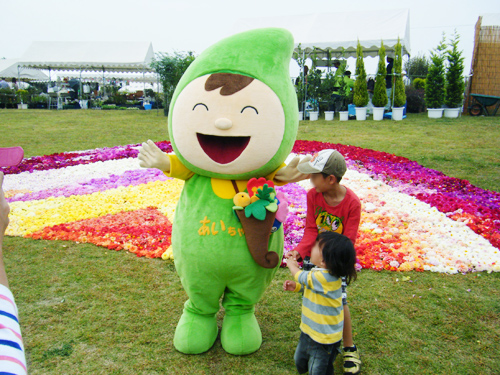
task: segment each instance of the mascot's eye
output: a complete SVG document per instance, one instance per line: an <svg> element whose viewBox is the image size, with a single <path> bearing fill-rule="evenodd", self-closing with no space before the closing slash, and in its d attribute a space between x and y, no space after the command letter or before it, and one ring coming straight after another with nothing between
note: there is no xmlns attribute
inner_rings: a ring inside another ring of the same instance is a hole
<svg viewBox="0 0 500 375"><path fill-rule="evenodd" d="M197 106L204 106L208 112L208 107L203 103L197 103L193 108L193 112L194 110Z"/></svg>
<svg viewBox="0 0 500 375"><path fill-rule="evenodd" d="M253 109L256 113L257 115L258 113L258 112L256 108L252 106L247 106L243 108L240 113L243 113L244 110L248 108Z"/></svg>

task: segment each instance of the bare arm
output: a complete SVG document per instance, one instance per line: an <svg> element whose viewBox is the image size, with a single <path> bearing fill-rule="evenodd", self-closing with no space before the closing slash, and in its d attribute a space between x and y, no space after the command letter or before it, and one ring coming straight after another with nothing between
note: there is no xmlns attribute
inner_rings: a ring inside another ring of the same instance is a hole
<svg viewBox="0 0 500 375"><path fill-rule="evenodd" d="M296 273L300 271L298 264L296 260L292 258L288 258L287 261L287 266L291 272L293 277Z"/></svg>

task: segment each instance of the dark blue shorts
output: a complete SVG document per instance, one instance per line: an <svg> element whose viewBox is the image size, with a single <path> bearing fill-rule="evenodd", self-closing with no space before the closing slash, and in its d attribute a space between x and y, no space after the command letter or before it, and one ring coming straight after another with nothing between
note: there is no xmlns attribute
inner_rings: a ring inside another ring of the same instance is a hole
<svg viewBox="0 0 500 375"><path fill-rule="evenodd" d="M294 357L295 363L299 374L303 374L309 371L309 375L334 375L333 363L340 352L340 347L341 341L331 344L321 344L313 340L305 333L301 332L298 345Z"/></svg>

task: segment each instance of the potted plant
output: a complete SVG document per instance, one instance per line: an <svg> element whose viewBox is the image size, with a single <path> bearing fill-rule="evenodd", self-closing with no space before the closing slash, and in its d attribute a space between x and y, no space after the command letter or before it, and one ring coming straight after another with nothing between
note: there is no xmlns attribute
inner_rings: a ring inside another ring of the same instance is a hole
<svg viewBox="0 0 500 375"><path fill-rule="evenodd" d="M395 74L394 95L394 101L392 109L392 119L398 121L402 120L403 116L404 106L406 102L406 97L405 88L402 75L402 46L398 37L398 41L395 47L395 51L394 70Z"/></svg>
<svg viewBox="0 0 500 375"><path fill-rule="evenodd" d="M366 107L369 101L369 97L367 87L366 76L366 72L364 66L363 55L363 51L361 45L358 40L356 55L356 79L354 83L354 92L353 101L356 107L356 120L366 120L366 113L367 109Z"/></svg>
<svg viewBox="0 0 500 375"><path fill-rule="evenodd" d="M300 42L297 48L297 52L294 51L293 56L297 63L299 67L300 71L299 75L296 79L295 84L295 88L297 96L299 115L299 121L304 120L304 113L305 107L304 109L305 91L305 85L307 74L308 67L305 64L305 52L301 48Z"/></svg>
<svg viewBox="0 0 500 375"><path fill-rule="evenodd" d="M47 108L47 97L42 95L34 95L31 99L31 108L37 108L39 109L43 108Z"/></svg>
<svg viewBox="0 0 500 375"><path fill-rule="evenodd" d="M307 85L307 91L310 98L309 102L311 110L309 110L309 117L310 121L317 121L319 116L319 104L318 100L321 87L321 78L322 74L321 70L315 69L314 64L308 76Z"/></svg>
<svg viewBox="0 0 500 375"><path fill-rule="evenodd" d="M349 118L349 114L348 110L349 104L351 104L353 100L353 93L350 88L346 81L344 73L342 76L341 83L339 92L341 96L339 107L339 121L347 121Z"/></svg>
<svg viewBox="0 0 500 375"><path fill-rule="evenodd" d="M27 90L22 89L18 89L16 93L18 110L19 109L27 109L28 107L27 102L29 98L29 94Z"/></svg>
<svg viewBox="0 0 500 375"><path fill-rule="evenodd" d="M374 90L372 101L374 107L373 110L373 120L378 121L382 120L383 118L385 106L387 105L388 101L386 86L386 76L387 72L385 62L385 48L382 40L381 45L379 52L379 61Z"/></svg>
<svg viewBox="0 0 500 375"><path fill-rule="evenodd" d="M426 79L425 92L425 98L428 111L428 118L442 118L443 110L442 106L444 102L445 92L444 56L444 52L446 48L444 41L445 41L443 33L443 38L439 44L431 53L431 62Z"/></svg>
<svg viewBox="0 0 500 375"><path fill-rule="evenodd" d="M455 32L453 39L450 39L449 48L446 53L448 64L446 75L446 79L447 83L445 89L445 103L447 107L444 110L444 116L450 118L458 118L461 108L463 99L464 87L463 73L464 67L463 63L464 59L462 56L462 52L458 50L459 35Z"/></svg>
<svg viewBox="0 0 500 375"><path fill-rule="evenodd" d="M335 111L333 110L335 102L334 97L333 99L332 93L335 89L335 83L336 81L335 74L331 71L326 74L325 78L321 84L321 96L327 103L328 110L324 112L326 121L333 121Z"/></svg>

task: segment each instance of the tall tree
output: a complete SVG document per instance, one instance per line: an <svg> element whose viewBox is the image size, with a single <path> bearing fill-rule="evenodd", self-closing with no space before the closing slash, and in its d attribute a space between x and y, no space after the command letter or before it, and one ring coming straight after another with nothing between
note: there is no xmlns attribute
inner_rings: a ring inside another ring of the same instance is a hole
<svg viewBox="0 0 500 375"><path fill-rule="evenodd" d="M176 52L172 54L164 53L161 52L157 53L151 65L154 70L160 75L160 81L163 87L164 103L164 114L168 115L169 106L175 89L180 79L190 64L194 61L195 57L193 52L190 51L186 53Z"/></svg>
<svg viewBox="0 0 500 375"><path fill-rule="evenodd" d="M424 56L418 55L413 57L412 57L407 61L405 62L404 67L407 74L411 82L413 83L414 79L418 78L425 79L428 73L429 65L429 60Z"/></svg>
<svg viewBox="0 0 500 375"><path fill-rule="evenodd" d="M446 55L448 62L448 68L446 74L445 103L449 108L455 108L460 107L462 103L465 83L464 85L463 73L464 67L462 53L463 52L458 50L459 36L456 31L449 42L449 48L446 53Z"/></svg>
<svg viewBox="0 0 500 375"><path fill-rule="evenodd" d="M358 40L356 55L356 79L354 83L354 92L353 103L358 107L364 107L368 104L369 100L366 77L366 72L364 67L363 52L362 47Z"/></svg>
<svg viewBox="0 0 500 375"><path fill-rule="evenodd" d="M402 75L402 47L398 36L398 41L395 47L394 73L395 71L394 100L393 107L402 107L406 104L406 99L405 88Z"/></svg>
<svg viewBox="0 0 500 375"><path fill-rule="evenodd" d="M385 53L385 48L382 40L381 45L379 52L379 59L377 72L373 96L372 101L374 107L386 107L388 100L386 86L386 77L387 71L385 63L386 56Z"/></svg>
<svg viewBox="0 0 500 375"><path fill-rule="evenodd" d="M435 49L431 53L431 63L426 80L425 93L425 97L427 108L441 108L444 102L445 94L445 84L444 53L446 49L445 38L443 33L443 38Z"/></svg>

